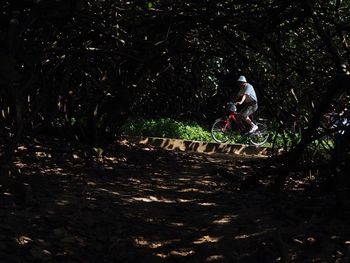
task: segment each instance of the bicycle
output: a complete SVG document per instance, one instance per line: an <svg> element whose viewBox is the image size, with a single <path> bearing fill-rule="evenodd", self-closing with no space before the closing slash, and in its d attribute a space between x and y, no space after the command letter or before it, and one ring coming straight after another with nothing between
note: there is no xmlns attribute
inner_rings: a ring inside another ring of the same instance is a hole
<svg viewBox="0 0 350 263"><path fill-rule="evenodd" d="M263 119L259 119L255 123L258 127L258 129L252 133L249 133L249 128L247 124L243 121L241 116L237 111L236 103L230 102L227 104L228 112L226 116L215 120L211 128L211 135L213 139L217 142L221 143L225 143L231 140L238 135L248 139L250 143L256 146L260 146L264 144L268 140L269 134L266 123Z"/></svg>

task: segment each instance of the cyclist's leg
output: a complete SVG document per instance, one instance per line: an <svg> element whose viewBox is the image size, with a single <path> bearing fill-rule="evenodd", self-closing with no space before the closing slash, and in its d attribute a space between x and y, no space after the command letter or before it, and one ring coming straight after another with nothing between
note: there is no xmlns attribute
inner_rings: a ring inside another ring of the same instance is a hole
<svg viewBox="0 0 350 263"><path fill-rule="evenodd" d="M251 106L247 105L245 106L241 109L240 114L242 118L243 121L248 124L249 128L251 126L252 122L250 118L249 117L253 112L251 108Z"/></svg>
<svg viewBox="0 0 350 263"><path fill-rule="evenodd" d="M248 105L242 109L241 114L246 123L247 123L250 130L254 128L256 126L253 122L250 117L257 109L257 104L253 104L255 105Z"/></svg>

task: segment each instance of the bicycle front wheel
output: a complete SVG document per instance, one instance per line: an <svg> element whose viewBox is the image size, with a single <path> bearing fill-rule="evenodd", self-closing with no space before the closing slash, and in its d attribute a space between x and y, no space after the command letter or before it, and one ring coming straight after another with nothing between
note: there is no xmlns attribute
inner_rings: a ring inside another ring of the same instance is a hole
<svg viewBox="0 0 350 263"><path fill-rule="evenodd" d="M217 119L212 126L211 131L211 135L212 137L216 142L223 143L227 142L229 140L231 133L231 126L227 125L227 122L225 118L220 118L222 119Z"/></svg>
<svg viewBox="0 0 350 263"><path fill-rule="evenodd" d="M256 123L256 124L258 127L258 129L249 136L249 139L252 144L256 146L260 146L264 144L268 140L269 134L267 127L268 126L264 123Z"/></svg>

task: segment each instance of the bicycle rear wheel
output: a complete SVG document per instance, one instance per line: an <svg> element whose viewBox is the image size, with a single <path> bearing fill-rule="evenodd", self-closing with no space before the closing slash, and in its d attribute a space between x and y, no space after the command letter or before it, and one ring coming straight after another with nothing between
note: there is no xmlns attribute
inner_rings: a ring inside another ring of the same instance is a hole
<svg viewBox="0 0 350 263"><path fill-rule="evenodd" d="M227 142L229 140L231 133L231 127L226 125L228 124L227 123L225 118L219 118L221 119L217 119L212 126L211 131L211 135L212 137L216 142L223 143Z"/></svg>
<svg viewBox="0 0 350 263"><path fill-rule="evenodd" d="M259 122L255 124L258 126L258 129L249 136L249 139L252 144L256 146L260 146L264 144L268 140L269 134L266 123Z"/></svg>

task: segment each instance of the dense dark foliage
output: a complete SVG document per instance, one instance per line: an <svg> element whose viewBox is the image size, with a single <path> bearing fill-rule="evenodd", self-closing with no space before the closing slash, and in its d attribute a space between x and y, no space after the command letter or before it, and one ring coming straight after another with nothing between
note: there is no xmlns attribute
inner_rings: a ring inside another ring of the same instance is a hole
<svg viewBox="0 0 350 263"><path fill-rule="evenodd" d="M268 0L250 1L144 1L79 0L70 1L27 0L23 1L2 1L0 5L1 18L0 37L0 122L2 179L9 173L13 153L19 141L27 134L59 132L78 142L95 144L114 138L119 128L129 115L157 116L198 121L203 124L209 124L220 112L221 106L236 92L235 81L239 74L244 74L256 88L259 96L261 114L269 118L278 134L287 135L291 139L298 131L302 132L301 141L296 135L289 153L278 161L287 171L301 160L318 167L323 164L324 159L333 165L327 170L327 176L341 178L348 167L349 151L349 128L333 127L334 120L348 114L349 100L349 40L350 2L346 0L323 1L319 0L293 1ZM316 161L315 150L326 137L332 146L328 157ZM331 113L333 121L325 125L323 118ZM337 129L342 129L341 136L336 137Z"/></svg>

